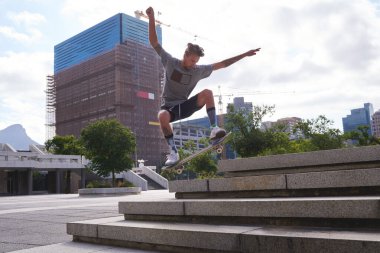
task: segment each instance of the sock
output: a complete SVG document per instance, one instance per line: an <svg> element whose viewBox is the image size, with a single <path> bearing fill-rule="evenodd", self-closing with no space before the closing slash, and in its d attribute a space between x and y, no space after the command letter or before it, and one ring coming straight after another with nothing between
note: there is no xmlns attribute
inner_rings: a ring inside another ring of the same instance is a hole
<svg viewBox="0 0 380 253"><path fill-rule="evenodd" d="M208 108L207 111L207 112L209 119L211 127L215 127L216 125L216 114L215 107L210 107L212 108Z"/></svg>
<svg viewBox="0 0 380 253"><path fill-rule="evenodd" d="M173 134L168 135L170 136L165 136L165 138L167 142L171 149L172 150L176 153L178 153L178 151L176 147L174 142L174 138Z"/></svg>

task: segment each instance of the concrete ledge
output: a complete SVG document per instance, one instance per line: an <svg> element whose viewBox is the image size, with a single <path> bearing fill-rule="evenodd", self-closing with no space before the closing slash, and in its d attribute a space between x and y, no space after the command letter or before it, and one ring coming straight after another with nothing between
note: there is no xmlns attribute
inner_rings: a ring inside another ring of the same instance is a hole
<svg viewBox="0 0 380 253"><path fill-rule="evenodd" d="M264 174L270 171L272 175L275 170L279 170L283 173L290 173L291 171L300 172L307 172L306 168L311 168L312 171L333 170L334 166L340 167L341 169L360 168L369 168L379 166L380 162L380 145L373 146L341 149L340 149L291 154L277 155L258 157L229 160L221 160L219 163L219 172L228 172L228 176L232 176L236 173L242 175L242 172L254 172L257 174Z"/></svg>
<svg viewBox="0 0 380 253"><path fill-rule="evenodd" d="M341 252L359 252L364 253L377 252L380 247L380 231L351 230L322 228L290 227L244 226L211 225L163 222L151 222L115 220L107 223L103 219L96 225L97 220L77 222L72 226L76 226L71 232L75 241L87 241L95 243L120 246L133 246L142 249L165 249L165 252L262 252L266 253L279 252L311 253L318 252L330 253ZM88 222L97 227L97 236L78 234L72 231L85 231L81 228Z"/></svg>
<svg viewBox="0 0 380 253"><path fill-rule="evenodd" d="M141 192L141 187L117 187L113 188L91 188L79 189L79 196L106 196L121 195L136 194L140 194Z"/></svg>
<svg viewBox="0 0 380 253"><path fill-rule="evenodd" d="M252 176L248 177L228 178L218 178L209 180L209 187L210 191L217 191L215 192L222 191L244 191L274 189L286 189L286 180L285 175L266 175L262 176Z"/></svg>
<svg viewBox="0 0 380 253"><path fill-rule="evenodd" d="M335 198L307 199L309 200L301 199L289 199L285 200L277 199L227 201L191 201L185 202L185 209L186 215L205 216L233 216L268 217L287 217L320 218L348 218L353 219L357 218L366 219L380 219L379 206L379 198L367 199Z"/></svg>
<svg viewBox="0 0 380 253"><path fill-rule="evenodd" d="M220 178L197 180L187 180L169 181L169 192L225 192L257 190L268 189L286 189L286 180L284 175L269 175L267 176L252 176L232 178Z"/></svg>
<svg viewBox="0 0 380 253"><path fill-rule="evenodd" d="M380 243L380 231L361 231L363 230L353 231L337 230L325 228L292 228L288 227L278 228L264 227L243 234L241 238L241 247L245 252L252 253L256 252L265 253L287 253L291 252L298 253L302 253L306 252L311 253L331 253L342 252L373 253L379 251Z"/></svg>
<svg viewBox="0 0 380 253"><path fill-rule="evenodd" d="M149 202L119 202L119 213L127 215L165 215L190 216L245 217L282 217L305 218L353 219L380 219L379 205L380 201L380 197L331 197L327 198L281 198L259 199L227 199L195 200L177 200L166 202L155 203Z"/></svg>
<svg viewBox="0 0 380 253"><path fill-rule="evenodd" d="M362 169L352 170L336 171L318 172L302 173L292 174L286 175L287 179L287 188L290 189L330 188L347 187L363 187L376 186L380 187L380 168L375 168L373 169Z"/></svg>
<svg viewBox="0 0 380 253"><path fill-rule="evenodd" d="M380 168L375 168L371 169L363 169L330 171L287 174L252 176L224 178L219 178L204 180L179 180L169 184L169 192L176 192L176 198L193 198L198 196L200 198L219 198L225 196L224 198L268 197L275 196L314 196L335 196L339 195L343 196L364 195L374 195L380 193ZM307 190L312 190L319 189L316 193Z"/></svg>
<svg viewBox="0 0 380 253"><path fill-rule="evenodd" d="M112 240L116 243L122 241L127 241L141 243L146 243L156 245L164 245L170 248L170 246L205 250L209 249L214 251L227 252L239 252L240 244L239 235L245 232L258 228L259 227L213 225L193 224L188 224L161 222L128 221L122 220L106 223L102 219L96 227L98 233L94 237L92 232L86 235L82 232L86 230L88 221L72 223L70 231L67 232L76 237L76 240L80 240L81 237L91 237L96 238L98 243L101 243L103 239L108 240ZM92 225L96 223L96 220L90 221ZM77 233L77 231L82 231L81 233Z"/></svg>
<svg viewBox="0 0 380 253"><path fill-rule="evenodd" d="M204 192L209 190L208 184L208 180L204 179L205 180L183 180L169 181L169 192Z"/></svg>
<svg viewBox="0 0 380 253"><path fill-rule="evenodd" d="M132 201L130 202L119 202L119 213L122 214L130 213L135 214L142 214L163 215L178 215L180 216L185 215L184 210L183 201Z"/></svg>
<svg viewBox="0 0 380 253"><path fill-rule="evenodd" d="M97 237L98 235L97 226L100 224L114 222L124 218L121 216L117 216L115 217L105 218L92 220L88 220L75 222L71 222L66 224L66 228L67 234L73 235L84 236L93 237Z"/></svg>

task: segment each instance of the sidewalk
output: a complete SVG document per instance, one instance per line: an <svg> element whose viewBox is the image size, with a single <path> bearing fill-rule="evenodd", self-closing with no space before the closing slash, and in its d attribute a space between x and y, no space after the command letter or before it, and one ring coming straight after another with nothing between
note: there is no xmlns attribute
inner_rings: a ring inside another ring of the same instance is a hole
<svg viewBox="0 0 380 253"><path fill-rule="evenodd" d="M58 253L65 252L78 252L82 253L93 252L110 252L145 253L153 251L145 251L82 243L72 242L72 236L66 235L66 223L74 221L120 216L118 212L118 202L133 199L133 200L168 199L174 198L174 194L170 193L166 190L156 190L152 191L145 191L138 195L134 195L114 197L79 197L78 194L59 194L0 197L0 252L18 252L29 253L54 252Z"/></svg>

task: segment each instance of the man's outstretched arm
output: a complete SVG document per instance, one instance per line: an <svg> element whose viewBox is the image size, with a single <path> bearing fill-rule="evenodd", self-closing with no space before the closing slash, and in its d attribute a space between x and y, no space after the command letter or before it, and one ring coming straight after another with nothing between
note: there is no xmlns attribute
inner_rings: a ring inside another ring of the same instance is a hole
<svg viewBox="0 0 380 253"><path fill-rule="evenodd" d="M152 7L149 7L146 11L146 13L149 18L149 40L152 47L154 48L159 44L157 36L155 24L155 20L154 11Z"/></svg>
<svg viewBox="0 0 380 253"><path fill-rule="evenodd" d="M257 52L260 51L260 48L258 48L256 49L250 50L244 53L234 57L224 60L220 62L216 63L213 64L213 70L216 70L227 67L236 62L246 57L256 55Z"/></svg>

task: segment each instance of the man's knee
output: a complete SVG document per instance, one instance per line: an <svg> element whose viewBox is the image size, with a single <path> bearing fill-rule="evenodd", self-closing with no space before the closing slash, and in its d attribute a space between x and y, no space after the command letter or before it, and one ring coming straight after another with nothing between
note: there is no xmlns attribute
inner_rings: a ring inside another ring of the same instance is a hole
<svg viewBox="0 0 380 253"><path fill-rule="evenodd" d="M202 95L206 98L213 98L213 94L212 90L208 89L205 89L202 91Z"/></svg>
<svg viewBox="0 0 380 253"><path fill-rule="evenodd" d="M209 107L212 106L214 106L214 99L212 90L208 89L206 89L199 93L198 98L198 105L199 107L203 107L205 105Z"/></svg>
<svg viewBox="0 0 380 253"><path fill-rule="evenodd" d="M158 119L161 124L164 123L168 123L166 124L170 123L170 120L171 116L169 112L165 110L160 110L162 111L159 111L158 115Z"/></svg>

